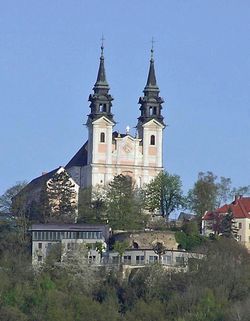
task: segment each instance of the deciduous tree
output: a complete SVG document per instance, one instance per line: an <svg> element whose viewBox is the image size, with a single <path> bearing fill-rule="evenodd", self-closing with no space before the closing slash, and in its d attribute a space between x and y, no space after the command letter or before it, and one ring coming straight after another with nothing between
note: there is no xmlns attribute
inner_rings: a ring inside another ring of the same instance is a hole
<svg viewBox="0 0 250 321"><path fill-rule="evenodd" d="M182 188L182 183L180 177L177 175L173 175L166 172L162 171L146 186L145 190L146 208L151 212L160 211L160 214L168 220L169 216L173 211L177 210L182 207L185 207L185 199L183 195Z"/></svg>
<svg viewBox="0 0 250 321"><path fill-rule="evenodd" d="M107 188L105 200L106 208L106 216L110 225L114 229L137 229L145 226L145 220L146 218L143 211L143 201L142 196L139 190L135 188L134 184L132 180L129 176L119 175L114 177L113 182L112 180Z"/></svg>
<svg viewBox="0 0 250 321"><path fill-rule="evenodd" d="M12 211L12 199L27 185L26 181L21 181L23 182L18 182L13 186L7 189L4 194L0 196L0 212L7 213L11 213Z"/></svg>

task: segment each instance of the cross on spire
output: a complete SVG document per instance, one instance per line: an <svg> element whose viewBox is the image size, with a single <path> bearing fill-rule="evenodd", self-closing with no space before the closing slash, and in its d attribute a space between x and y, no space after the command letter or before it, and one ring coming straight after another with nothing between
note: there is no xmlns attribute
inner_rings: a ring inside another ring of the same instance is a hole
<svg viewBox="0 0 250 321"><path fill-rule="evenodd" d="M154 48L154 44L155 42L154 37L152 37L151 44L151 59L153 59Z"/></svg>
<svg viewBox="0 0 250 321"><path fill-rule="evenodd" d="M105 39L103 34L102 33L101 44L101 54L103 57L104 43Z"/></svg>

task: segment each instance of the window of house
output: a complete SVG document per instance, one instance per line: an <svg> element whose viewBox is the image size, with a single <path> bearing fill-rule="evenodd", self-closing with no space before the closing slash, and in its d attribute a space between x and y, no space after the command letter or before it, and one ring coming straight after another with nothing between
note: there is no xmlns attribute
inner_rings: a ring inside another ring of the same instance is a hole
<svg viewBox="0 0 250 321"><path fill-rule="evenodd" d="M250 228L250 222L249 224L249 230Z"/></svg>
<svg viewBox="0 0 250 321"><path fill-rule="evenodd" d="M100 137L100 142L104 143L105 141L105 133L103 132L101 132Z"/></svg>
<svg viewBox="0 0 250 321"><path fill-rule="evenodd" d="M124 263L127 264L131 264L131 256L127 255L125 256L124 257Z"/></svg>
<svg viewBox="0 0 250 321"><path fill-rule="evenodd" d="M180 265L184 265L184 257L176 257L176 264Z"/></svg>
<svg viewBox="0 0 250 321"><path fill-rule="evenodd" d="M172 263L172 259L171 255L166 255L164 256L163 257L163 263L169 265Z"/></svg>
<svg viewBox="0 0 250 321"><path fill-rule="evenodd" d="M250 242L250 237L249 235L248 241Z"/></svg>
<svg viewBox="0 0 250 321"><path fill-rule="evenodd" d="M149 263L153 263L157 261L158 259L158 257L156 256L149 256Z"/></svg>
<svg viewBox="0 0 250 321"><path fill-rule="evenodd" d="M150 140L150 145L155 145L155 136L153 135L151 135Z"/></svg>
<svg viewBox="0 0 250 321"><path fill-rule="evenodd" d="M38 262L41 262L42 260L42 256L38 255L37 260L38 258Z"/></svg>
<svg viewBox="0 0 250 321"><path fill-rule="evenodd" d="M239 223L239 229L243 228L242 227L242 223L240 221Z"/></svg>
<svg viewBox="0 0 250 321"><path fill-rule="evenodd" d="M141 255L137 256L136 257L136 264L140 264L144 263L144 256L143 255L139 256Z"/></svg>
<svg viewBox="0 0 250 321"><path fill-rule="evenodd" d="M38 243L38 248L41 249L42 249L42 243Z"/></svg>

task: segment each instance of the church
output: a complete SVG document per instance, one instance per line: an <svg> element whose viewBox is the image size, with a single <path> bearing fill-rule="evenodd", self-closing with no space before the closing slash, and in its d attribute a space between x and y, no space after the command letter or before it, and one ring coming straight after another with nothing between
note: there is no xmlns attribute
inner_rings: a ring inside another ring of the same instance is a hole
<svg viewBox="0 0 250 321"><path fill-rule="evenodd" d="M72 179L82 188L99 185L106 185L112 180L114 176L121 174L130 176L138 187L150 182L159 172L163 170L163 131L165 127L162 114L162 105L164 101L159 95L159 88L157 84L154 65L153 48L151 50L151 56L148 75L146 85L143 91L143 96L139 98L138 118L136 128L137 135L134 138L129 132L129 127L124 134L113 130L116 124L112 105L113 97L109 92L110 88L106 78L103 49L104 49L102 44L99 67L96 81L93 88L93 93L89 95L90 109L86 124L88 131L88 139L80 149L73 157L65 167L66 170Z"/></svg>
<svg viewBox="0 0 250 321"><path fill-rule="evenodd" d="M129 176L137 187L139 188L148 183L163 170L163 131L165 127L162 114L162 105L164 101L159 95L159 88L157 84L154 65L153 48L151 50L151 56L148 75L146 85L143 91L143 96L139 98L138 118L136 128L136 135L132 136L127 128L126 133L120 133L114 130L116 124L112 106L113 98L109 92L110 88L106 78L104 59L104 48L102 43L100 60L97 78L93 88L93 93L89 95L90 111L87 117L86 125L88 130L88 139L79 150L65 166L61 166L32 180L22 191L19 195L26 193L27 197L26 206L30 207L32 203L39 201L43 187L47 185L56 175L64 171L74 188L76 197L75 201L78 202L78 194L80 188L84 189L89 187L104 186L111 182L115 176L120 175Z"/></svg>

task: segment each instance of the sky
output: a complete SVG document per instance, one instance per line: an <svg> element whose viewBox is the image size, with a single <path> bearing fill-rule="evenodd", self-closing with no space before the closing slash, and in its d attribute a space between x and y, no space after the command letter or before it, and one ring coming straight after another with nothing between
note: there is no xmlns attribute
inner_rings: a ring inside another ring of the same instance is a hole
<svg viewBox="0 0 250 321"><path fill-rule="evenodd" d="M73 0L69 1L63 0L0 0L0 188L0 195L18 181L29 181L45 172L66 164L87 139L86 119L89 112L88 98L96 79L99 61L102 33L105 39L104 48L106 73L113 98L113 111L117 124L115 129L124 132L127 125L133 128L136 124L139 113L138 99L141 95L146 82L149 64L152 36L156 40L154 53L157 82L164 100L163 113L167 126L164 132L164 166L167 171L180 175L185 192L192 187L200 171L211 171L220 176L231 177L234 186L250 185L250 4L249 0L132 0Z"/></svg>

